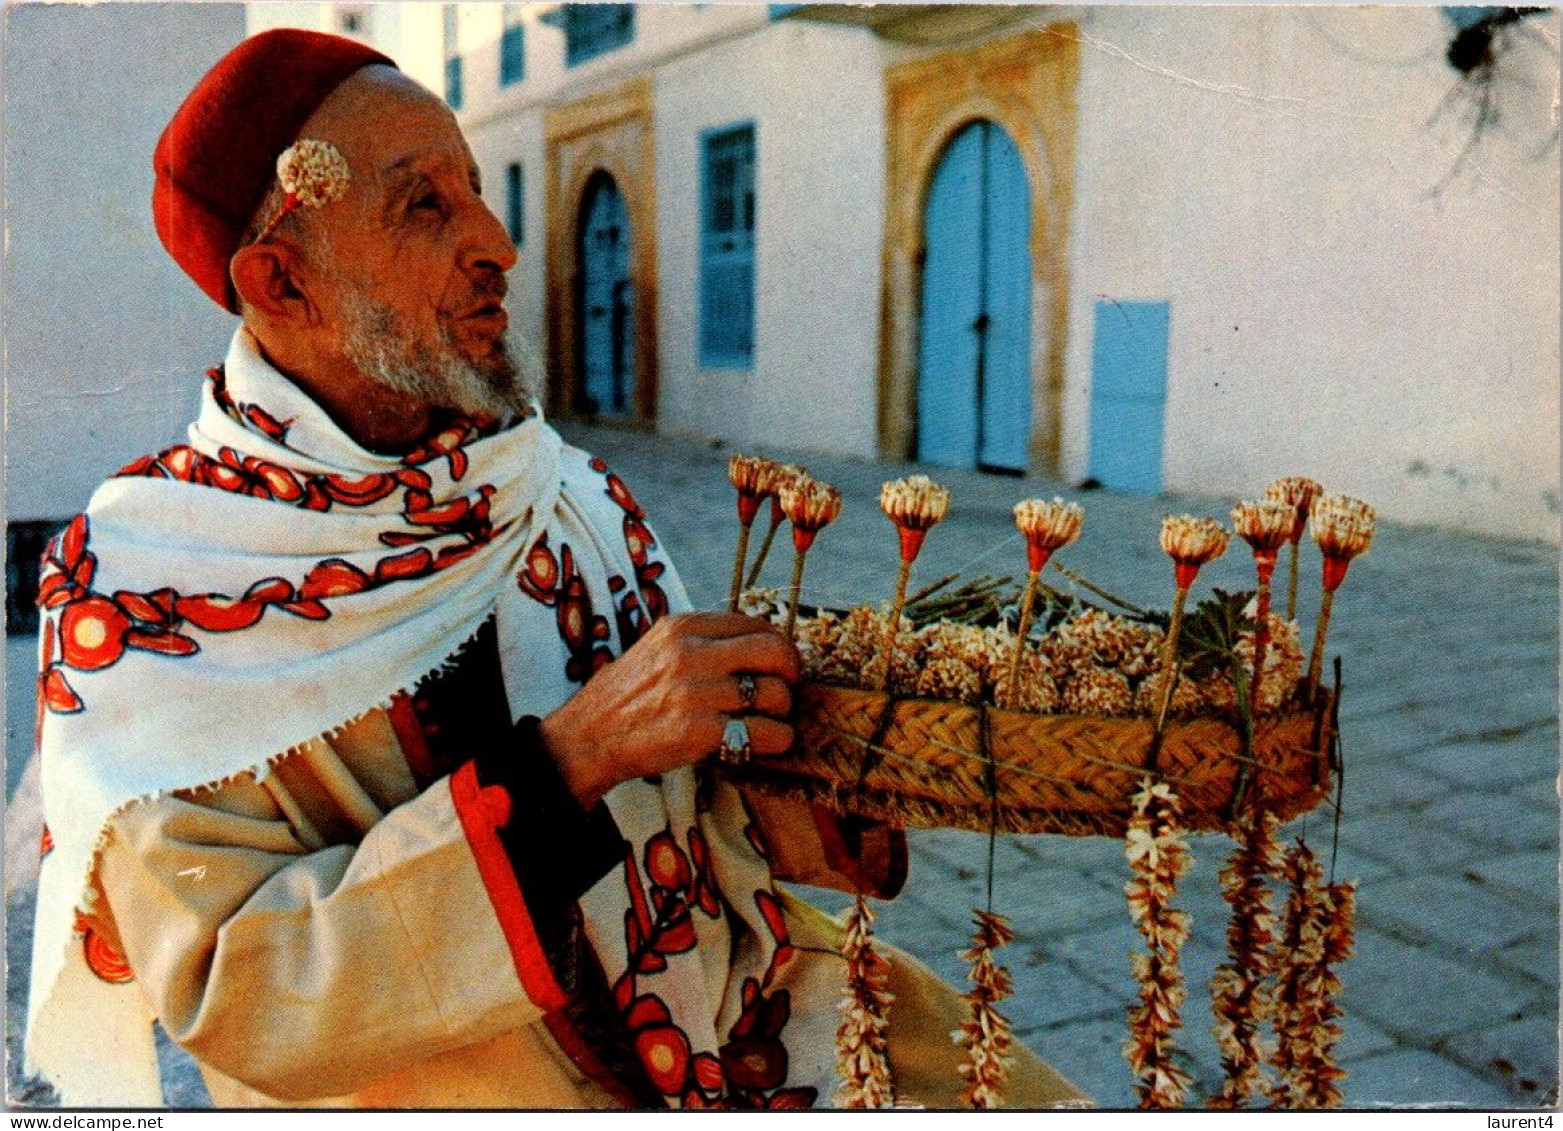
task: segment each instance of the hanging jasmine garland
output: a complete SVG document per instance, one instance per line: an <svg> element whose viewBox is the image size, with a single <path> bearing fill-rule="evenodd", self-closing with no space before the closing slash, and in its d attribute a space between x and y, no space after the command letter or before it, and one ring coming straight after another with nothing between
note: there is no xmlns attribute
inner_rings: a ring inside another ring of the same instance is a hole
<svg viewBox="0 0 1563 1131"><path fill-rule="evenodd" d="M1219 875L1224 899L1232 909L1226 938L1228 961L1217 969L1211 983L1215 1035L1225 1074L1220 1092L1210 1100L1210 1107L1228 1109L1243 1107L1264 1092L1268 1080L1263 1067L1270 1045L1262 1036L1262 1025L1272 1017L1273 991L1270 980L1274 970L1274 916L1266 878L1279 872L1281 857L1275 835L1278 819L1271 812L1247 813L1234 822L1232 834L1237 844Z"/></svg>
<svg viewBox="0 0 1563 1131"><path fill-rule="evenodd" d="M1008 1054L1013 1041L1010 1021L997 1009L997 1003L1013 994L1013 984L1009 972L995 961L994 952L1014 940L1014 932L1006 918L991 911L973 912L974 930L971 948L961 956L969 965L968 978L973 985L966 995L970 1010L970 1017L951 1037L967 1051L967 1061L960 1066L961 1075L967 1082L964 1097L969 1106L979 1109L999 1108L1004 1083L1010 1062Z"/></svg>
<svg viewBox="0 0 1563 1131"><path fill-rule="evenodd" d="M846 995L840 1004L843 1020L837 1034L837 1073L841 1080L838 1096L844 1107L856 1109L881 1109L893 1106L894 1096L888 1058L888 1009L893 999L887 987L887 967L884 959L875 952L872 941L873 913L861 893L847 913L842 951L846 964Z"/></svg>
<svg viewBox="0 0 1563 1131"><path fill-rule="evenodd" d="M1340 1084L1347 1074L1335 1063L1334 1050L1343 1032L1336 1022L1343 1016L1337 1002L1342 983L1332 968L1353 951L1354 884L1325 884L1321 865L1301 839L1286 854L1284 870L1290 888L1282 947L1283 958L1277 988L1276 1013L1277 1047L1273 1061L1280 1077L1269 1093L1275 1106L1293 1109L1337 1107L1342 1099Z"/></svg>
<svg viewBox="0 0 1563 1131"><path fill-rule="evenodd" d="M1148 952L1132 954L1131 961L1141 1004L1129 1010L1129 1036L1123 1051L1139 1082L1135 1087L1143 1109L1180 1107L1192 1078L1175 1062L1173 1035L1181 1025L1181 1011L1186 995L1179 954L1189 935L1189 916L1171 907L1179 879L1192 863L1178 820L1178 803L1169 786L1146 779L1143 789L1133 797L1133 813L1126 838L1126 854L1134 877L1124 886L1131 917L1146 942Z"/></svg>

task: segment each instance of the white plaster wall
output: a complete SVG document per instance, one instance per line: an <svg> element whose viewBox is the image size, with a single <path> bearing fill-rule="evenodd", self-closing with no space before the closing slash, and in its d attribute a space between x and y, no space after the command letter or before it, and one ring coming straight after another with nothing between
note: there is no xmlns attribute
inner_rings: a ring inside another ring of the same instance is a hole
<svg viewBox="0 0 1563 1131"><path fill-rule="evenodd" d="M668 431L868 456L877 453L876 397L886 141L880 48L872 36L854 30L784 20L666 65L657 74L655 105L660 253L660 428ZM698 303L701 131L751 119L755 123L757 192L755 361L752 371L704 369L698 360Z"/></svg>
<svg viewBox="0 0 1563 1131"><path fill-rule="evenodd" d="M1445 101L1457 78L1442 58L1451 30L1436 9L1095 9L1082 11L1079 156L1071 256L1071 313L1065 434L1067 473L1078 478L1087 472L1093 303L1097 296L1172 300L1164 482L1168 490L1252 496L1273 476L1300 472L1376 503L1387 517L1503 535L1558 539L1559 398L1558 160L1548 141L1557 71L1557 17L1530 23L1552 46L1519 36L1496 85L1504 119L1475 152L1474 165L1439 189L1469 137L1470 103Z"/></svg>
<svg viewBox="0 0 1563 1131"><path fill-rule="evenodd" d="M79 510L96 484L130 460L181 438L196 406L203 372L221 360L235 321L201 293L169 259L157 239L151 218L152 154L157 138L191 87L244 33L244 8L227 4L8 5L5 53L5 254L6 508L9 519L60 518Z"/></svg>

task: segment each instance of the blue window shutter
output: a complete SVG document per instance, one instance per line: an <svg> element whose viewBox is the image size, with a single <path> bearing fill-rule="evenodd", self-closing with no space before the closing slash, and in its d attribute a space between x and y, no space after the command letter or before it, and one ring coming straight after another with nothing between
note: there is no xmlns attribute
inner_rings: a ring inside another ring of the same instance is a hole
<svg viewBox="0 0 1563 1131"><path fill-rule="evenodd" d="M633 4L596 3L564 4L564 28L566 35L566 66L578 65L609 51L622 47L633 41L635 13Z"/></svg>
<svg viewBox="0 0 1563 1131"><path fill-rule="evenodd" d="M458 11L455 4L446 4L443 9L443 50L445 62L445 95L447 103L452 110L460 110L463 102L462 61L459 50Z"/></svg>
<svg viewBox="0 0 1563 1131"><path fill-rule="evenodd" d="M514 10L518 6L505 4L505 21L500 42L500 86L509 86L525 79L525 27Z"/></svg>
<svg viewBox="0 0 1563 1131"><path fill-rule="evenodd" d="M508 233L513 244L520 247L524 240L524 214L523 169L519 161L506 165L506 212Z"/></svg>
<svg viewBox="0 0 1563 1131"><path fill-rule="evenodd" d="M702 366L749 369L753 366L755 314L755 130L752 123L705 133L702 139L703 173L699 353Z"/></svg>

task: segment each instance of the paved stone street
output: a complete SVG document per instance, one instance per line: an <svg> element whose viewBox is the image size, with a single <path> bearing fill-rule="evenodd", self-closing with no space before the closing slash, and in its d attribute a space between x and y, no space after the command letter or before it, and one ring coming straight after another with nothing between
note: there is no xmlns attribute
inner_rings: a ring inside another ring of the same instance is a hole
<svg viewBox="0 0 1563 1131"><path fill-rule="evenodd" d="M1372 551L1355 564L1336 601L1330 649L1346 656L1342 727L1347 774L1335 875L1359 880L1357 956L1342 967L1347 1032L1340 1048L1349 1106L1532 1107L1556 1102L1558 1074L1558 576L1556 548L1381 524ZM1125 1011L1135 998L1127 956L1138 944L1120 892L1127 875L1120 842L1109 839L1032 836L1001 840L996 860L994 905L1014 921L1020 938L1004 953L1018 990L1008 1011L1024 1040L1108 1107L1133 1104L1132 1081L1120 1055ZM621 430L570 427L566 435L604 456L637 492L698 606L715 607L724 600L736 527L724 450ZM882 908L881 933L958 982L971 909L984 898L987 838L970 832L913 833L913 872L905 895ZM877 507L879 483L900 470L861 461L809 458L811 470L837 484L847 500L840 523L822 533L808 562L807 599L836 606L883 600L893 580L895 537ZM1088 508L1082 540L1059 555L1062 562L1133 602L1167 605L1172 572L1156 546L1160 517L1170 508L1225 517L1231 500L1149 500L1069 491ZM940 471L954 498L950 518L929 536L913 585L950 571L1020 573L1025 558L1009 512L1020 496L1054 494L1056 483ZM1190 994L1181 1041L1202 1096L1220 1080L1205 986L1223 953L1226 916L1215 877L1230 842L1209 835L1194 840L1195 863L1178 900L1193 916L1193 938L1184 951ZM14 1068L28 904L26 871L8 859L11 1095L29 1095ZM30 641L12 641L8 704L8 798L16 785L32 729ZM1251 586L1251 558L1240 544L1201 574L1197 594ZM1328 856L1333 824L1323 808L1286 829ZM1305 554L1301 606L1307 641L1316 604L1317 556ZM30 819L25 785L7 827L8 848L24 839ZM198 1102L200 1087L181 1071L175 1078L180 1102ZM787 554L777 553L766 573L774 585L783 581ZM843 897L818 892L821 904L839 909Z"/></svg>

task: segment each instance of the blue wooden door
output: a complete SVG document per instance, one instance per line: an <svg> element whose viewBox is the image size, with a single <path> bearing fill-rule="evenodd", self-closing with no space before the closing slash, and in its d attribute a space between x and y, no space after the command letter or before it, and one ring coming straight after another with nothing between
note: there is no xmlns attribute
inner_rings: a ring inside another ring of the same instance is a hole
<svg viewBox="0 0 1563 1131"><path fill-rule="evenodd" d="M1005 131L994 123L980 120L962 129L947 147L930 186L925 215L918 390L918 459L941 465L1025 471L1031 424L1031 202L1029 185L1019 150Z"/></svg>
<svg viewBox="0 0 1563 1131"><path fill-rule="evenodd" d="M1098 300L1095 308L1089 473L1105 487L1127 493L1153 495L1161 490L1170 313L1168 302Z"/></svg>
<svg viewBox="0 0 1563 1131"><path fill-rule="evenodd" d="M613 179L605 175L589 184L582 210L579 253L581 267L580 338L581 345L583 410L592 415L628 415L635 410L634 384L633 285L630 278L630 231L624 199Z"/></svg>

